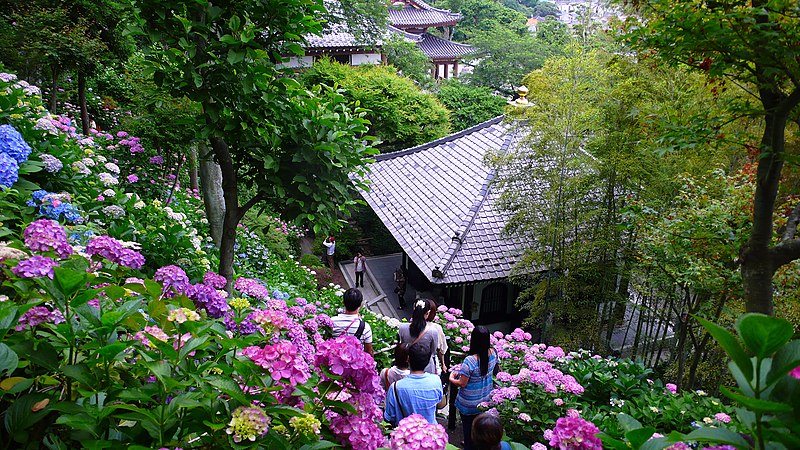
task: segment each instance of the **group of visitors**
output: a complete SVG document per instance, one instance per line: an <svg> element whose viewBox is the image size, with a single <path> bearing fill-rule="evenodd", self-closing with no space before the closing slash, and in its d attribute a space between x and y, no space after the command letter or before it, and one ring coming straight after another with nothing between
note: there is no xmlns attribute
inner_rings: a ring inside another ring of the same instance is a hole
<svg viewBox="0 0 800 450"><path fill-rule="evenodd" d="M460 389L454 403L460 414L463 429L465 450L501 450L510 449L507 442L502 442L503 428L498 418L480 411L477 405L488 400L493 387L493 376L500 370L496 351L491 348L489 330L483 326L476 326L471 335L468 355L456 370L449 373L444 357L447 350L446 340L442 327L434 322L437 304L429 299L419 299L414 302L411 322L401 324L392 367L383 369L380 373L381 384L387 392L383 419L395 426L404 418L413 414L419 414L432 424L436 423L436 411L448 405L443 384L449 382ZM347 334L359 339L368 353L373 354L371 326L357 313L364 298L358 289L350 288L343 295L345 312L333 317L333 333L334 337Z"/></svg>

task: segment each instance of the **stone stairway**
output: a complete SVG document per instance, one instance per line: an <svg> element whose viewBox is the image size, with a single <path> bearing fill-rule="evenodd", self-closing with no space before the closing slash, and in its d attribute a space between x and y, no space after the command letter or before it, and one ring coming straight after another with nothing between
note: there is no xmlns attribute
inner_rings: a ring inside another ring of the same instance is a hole
<svg viewBox="0 0 800 450"><path fill-rule="evenodd" d="M376 276L370 268L369 257L364 278L364 287L357 288L363 293L366 308L375 313L381 314L387 317L399 319L409 318L410 314L410 310L398 310L396 302L389 298L379 282L377 281ZM339 268L347 283L347 287L355 287L355 276L352 261L344 261L339 263ZM392 297L397 297L393 293Z"/></svg>

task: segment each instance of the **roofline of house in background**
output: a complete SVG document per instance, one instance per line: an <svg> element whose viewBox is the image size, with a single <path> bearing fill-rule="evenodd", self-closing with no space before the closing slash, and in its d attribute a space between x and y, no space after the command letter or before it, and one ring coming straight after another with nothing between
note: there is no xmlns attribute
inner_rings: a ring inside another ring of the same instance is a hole
<svg viewBox="0 0 800 450"><path fill-rule="evenodd" d="M381 154L375 157L376 162L388 160L416 153L454 140L501 122L504 120L505 115L501 115L487 121L461 131L428 143L422 144L418 146L394 152Z"/></svg>

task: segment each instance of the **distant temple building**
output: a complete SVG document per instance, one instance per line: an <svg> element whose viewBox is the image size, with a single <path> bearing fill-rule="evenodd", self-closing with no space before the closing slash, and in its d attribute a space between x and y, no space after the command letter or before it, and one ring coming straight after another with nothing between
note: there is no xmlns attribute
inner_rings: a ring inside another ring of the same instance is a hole
<svg viewBox="0 0 800 450"><path fill-rule="evenodd" d="M432 64L431 73L435 79L456 77L460 72L459 62L463 56L474 51L471 46L452 42L445 38L435 36L427 32L429 28L443 27L445 37L450 37L452 27L456 25L461 18L460 14L432 7L422 0L400 0L393 3L389 10L389 26L385 37L389 38L394 33L417 45L420 50L430 58ZM382 51L383 41L368 43L359 42L354 35L341 26L327 31L321 36L307 36L306 56L300 58L292 57L286 65L290 67L310 67L316 59L325 56L342 63L351 65L372 64L386 64L386 58Z"/></svg>

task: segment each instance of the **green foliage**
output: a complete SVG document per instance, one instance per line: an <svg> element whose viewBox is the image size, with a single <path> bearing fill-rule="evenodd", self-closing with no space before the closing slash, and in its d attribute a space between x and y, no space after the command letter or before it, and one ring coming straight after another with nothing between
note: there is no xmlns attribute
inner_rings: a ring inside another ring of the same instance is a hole
<svg viewBox="0 0 800 450"><path fill-rule="evenodd" d="M462 130L503 114L507 102L504 98L494 95L490 89L484 86L476 87L465 84L458 79L444 81L435 96L451 111L451 119L454 130Z"/></svg>
<svg viewBox="0 0 800 450"><path fill-rule="evenodd" d="M459 12L463 16L457 27L453 31L453 40L460 42L471 42L472 38L481 33L489 31L497 26L505 28L519 35L527 33L526 22L526 15L505 6L499 2L491 0L446 0L436 5L441 8Z"/></svg>
<svg viewBox="0 0 800 450"><path fill-rule="evenodd" d="M301 265L311 268L316 269L324 267L324 265L320 257L316 255L312 254L303 254L299 261Z"/></svg>
<svg viewBox="0 0 800 450"><path fill-rule="evenodd" d="M399 74L403 75L413 80L421 86L428 86L432 84L433 80L431 76L431 63L429 58L417 47L416 43L408 41L393 33L390 39L386 40L383 44L382 48L389 64L395 67Z"/></svg>
<svg viewBox="0 0 800 450"><path fill-rule="evenodd" d="M308 86L323 84L340 86L349 100L355 102L369 111L365 116L370 122L369 132L380 140L380 147L382 152L394 151L426 143L446 135L450 132L448 110L438 102L434 96L423 92L409 80L397 75L392 68L380 66L361 66L353 67L326 60L316 62L312 68L302 74L301 78L303 83Z"/></svg>

